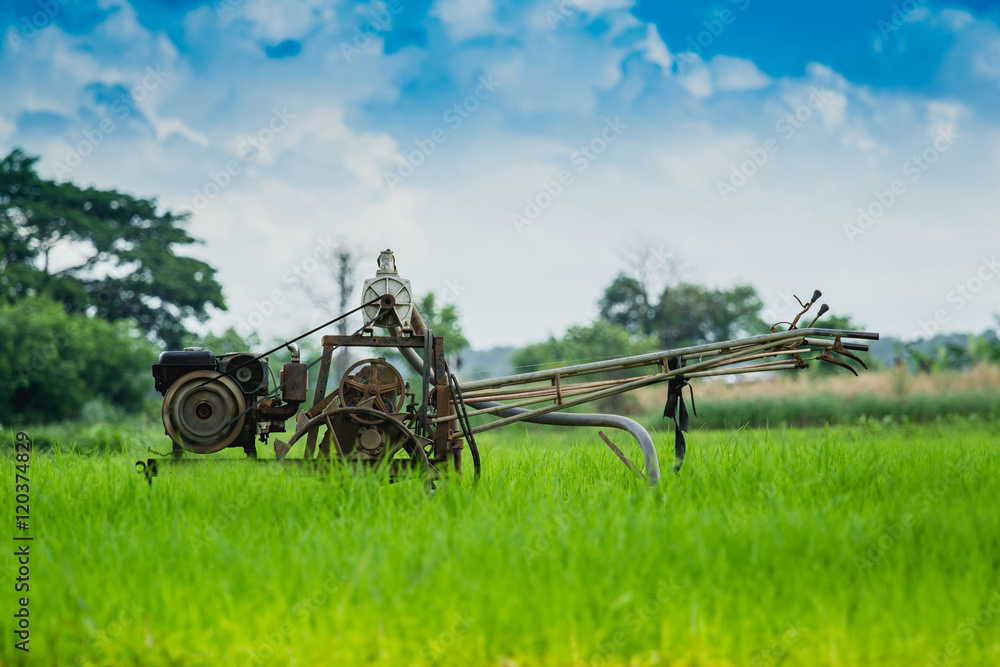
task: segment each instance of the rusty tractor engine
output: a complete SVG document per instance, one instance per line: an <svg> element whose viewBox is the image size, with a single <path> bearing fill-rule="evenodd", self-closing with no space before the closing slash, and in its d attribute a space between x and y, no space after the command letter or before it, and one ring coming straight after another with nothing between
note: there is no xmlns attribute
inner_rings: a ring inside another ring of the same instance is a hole
<svg viewBox="0 0 1000 667"><path fill-rule="evenodd" d="M162 417L166 433L173 441L175 455L185 450L201 454L213 453L228 447L242 447L250 457L256 457L255 442L258 436L264 441L270 432L283 432L285 419L295 414L299 405L306 400L307 378L304 365L299 362L297 347L292 346L292 361L283 366L282 377L299 377L282 387L282 401L270 398L268 358L259 358L249 352L229 353L217 357L210 351L195 348L162 352L152 371L156 390L163 395Z"/></svg>
<svg viewBox="0 0 1000 667"><path fill-rule="evenodd" d="M152 370L156 389L163 395L162 418L166 434L172 439L175 459L185 452L208 454L230 447L241 447L251 459L257 457L256 442L266 443L271 433L285 432L285 421L298 413L296 430L288 442L275 440L275 457L281 461L296 442L304 438L304 460L336 458L370 466L389 461L391 466L415 468L435 478L441 465L460 470L465 436L474 443L471 433L453 434L449 428L457 421L452 391L453 381L445 360L444 341L425 327L412 301L410 282L399 277L392 251L381 252L377 274L363 284L361 312L366 324L351 336L323 336L323 355L313 363L320 363L312 407L299 413L299 406L307 400L308 372L293 342L285 344L293 350L292 362L284 365L277 389L270 388L267 356L241 352L216 356L210 351L195 348L163 352ZM422 386L420 403L398 369L383 357L363 359L350 366L334 387L328 387L334 350L357 346L396 349L417 363ZM386 331L389 335L374 335L375 326Z"/></svg>

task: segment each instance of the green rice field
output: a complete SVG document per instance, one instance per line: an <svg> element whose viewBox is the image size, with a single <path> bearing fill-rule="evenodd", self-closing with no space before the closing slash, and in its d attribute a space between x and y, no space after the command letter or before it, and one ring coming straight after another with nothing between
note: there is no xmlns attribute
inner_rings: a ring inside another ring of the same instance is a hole
<svg viewBox="0 0 1000 667"><path fill-rule="evenodd" d="M673 434L665 428L655 434L665 479L656 490L643 487L592 431L510 427L481 438L485 472L479 486L447 478L431 496L418 479L390 485L372 474L309 474L295 466L228 461L167 468L149 486L133 465L149 447L169 447L155 427L92 427L40 437L31 461L30 654L14 649L15 592L5 584L1 662L6 665L459 665L463 666L684 665L935 666L1000 665L1000 423L966 418L925 424L867 424L821 428L691 432L687 462L679 477L670 473ZM2 511L14 536L14 461L3 460ZM636 446L620 434L614 438L633 460L642 462ZM19 566L10 555L2 563L12 583Z"/></svg>

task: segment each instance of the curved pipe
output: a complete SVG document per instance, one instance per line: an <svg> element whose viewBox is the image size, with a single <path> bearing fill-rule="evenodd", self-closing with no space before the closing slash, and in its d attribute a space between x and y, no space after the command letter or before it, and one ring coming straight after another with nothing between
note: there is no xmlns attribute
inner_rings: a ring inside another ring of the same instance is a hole
<svg viewBox="0 0 1000 667"><path fill-rule="evenodd" d="M650 436L642 425L629 418L616 415L593 413L563 413L553 412L525 420L531 423L550 425L567 426L607 427L626 431L638 441L643 453L649 486L656 486L660 479L657 452ZM509 408L495 413L502 418L525 413L530 411L523 408ZM503 404L496 402L472 402L467 403L475 408L497 407Z"/></svg>
<svg viewBox="0 0 1000 667"><path fill-rule="evenodd" d="M643 426L633 420L622 416L593 413L549 413L525 420L526 422L548 425L571 426L604 427L624 430L634 437L642 449L649 485L654 486L658 484L660 476L657 452L650 436ZM397 348L416 373L423 374L423 361L413 348ZM510 408L498 412L498 416L503 417L512 416L528 412L525 408ZM477 409L503 405L498 402L471 402L467 403ZM422 333L423 323L414 305L415 333ZM399 335L400 331L398 327L394 327L389 329L392 335Z"/></svg>

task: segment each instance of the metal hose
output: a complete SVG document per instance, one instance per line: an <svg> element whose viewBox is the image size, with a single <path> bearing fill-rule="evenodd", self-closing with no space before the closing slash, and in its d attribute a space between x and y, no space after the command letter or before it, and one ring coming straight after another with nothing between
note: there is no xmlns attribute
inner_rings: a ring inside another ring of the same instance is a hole
<svg viewBox="0 0 1000 667"><path fill-rule="evenodd" d="M647 478L651 487L657 485L660 479L657 452L650 436L642 425L629 418L616 415L593 413L550 413L527 419L525 421L538 424L566 426L603 427L624 430L634 437L640 445L644 456ZM508 408L495 414L501 417L515 416L530 411L524 408ZM498 402L476 402L468 401L467 404L477 409L503 405Z"/></svg>

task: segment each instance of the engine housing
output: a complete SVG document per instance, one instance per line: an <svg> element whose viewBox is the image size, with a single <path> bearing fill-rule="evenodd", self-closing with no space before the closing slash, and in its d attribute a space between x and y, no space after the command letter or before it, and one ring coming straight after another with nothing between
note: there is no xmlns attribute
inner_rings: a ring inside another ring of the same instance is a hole
<svg viewBox="0 0 1000 667"><path fill-rule="evenodd" d="M197 453L212 453L228 447L241 447L248 452L255 451L255 439L259 431L256 410L244 412L268 394L269 372L267 358L258 359L250 352L228 353L217 358L211 351L189 349L181 351L164 351L159 358L159 362L152 367L155 388L164 398L161 415L166 433L174 443L175 451L182 449Z"/></svg>

